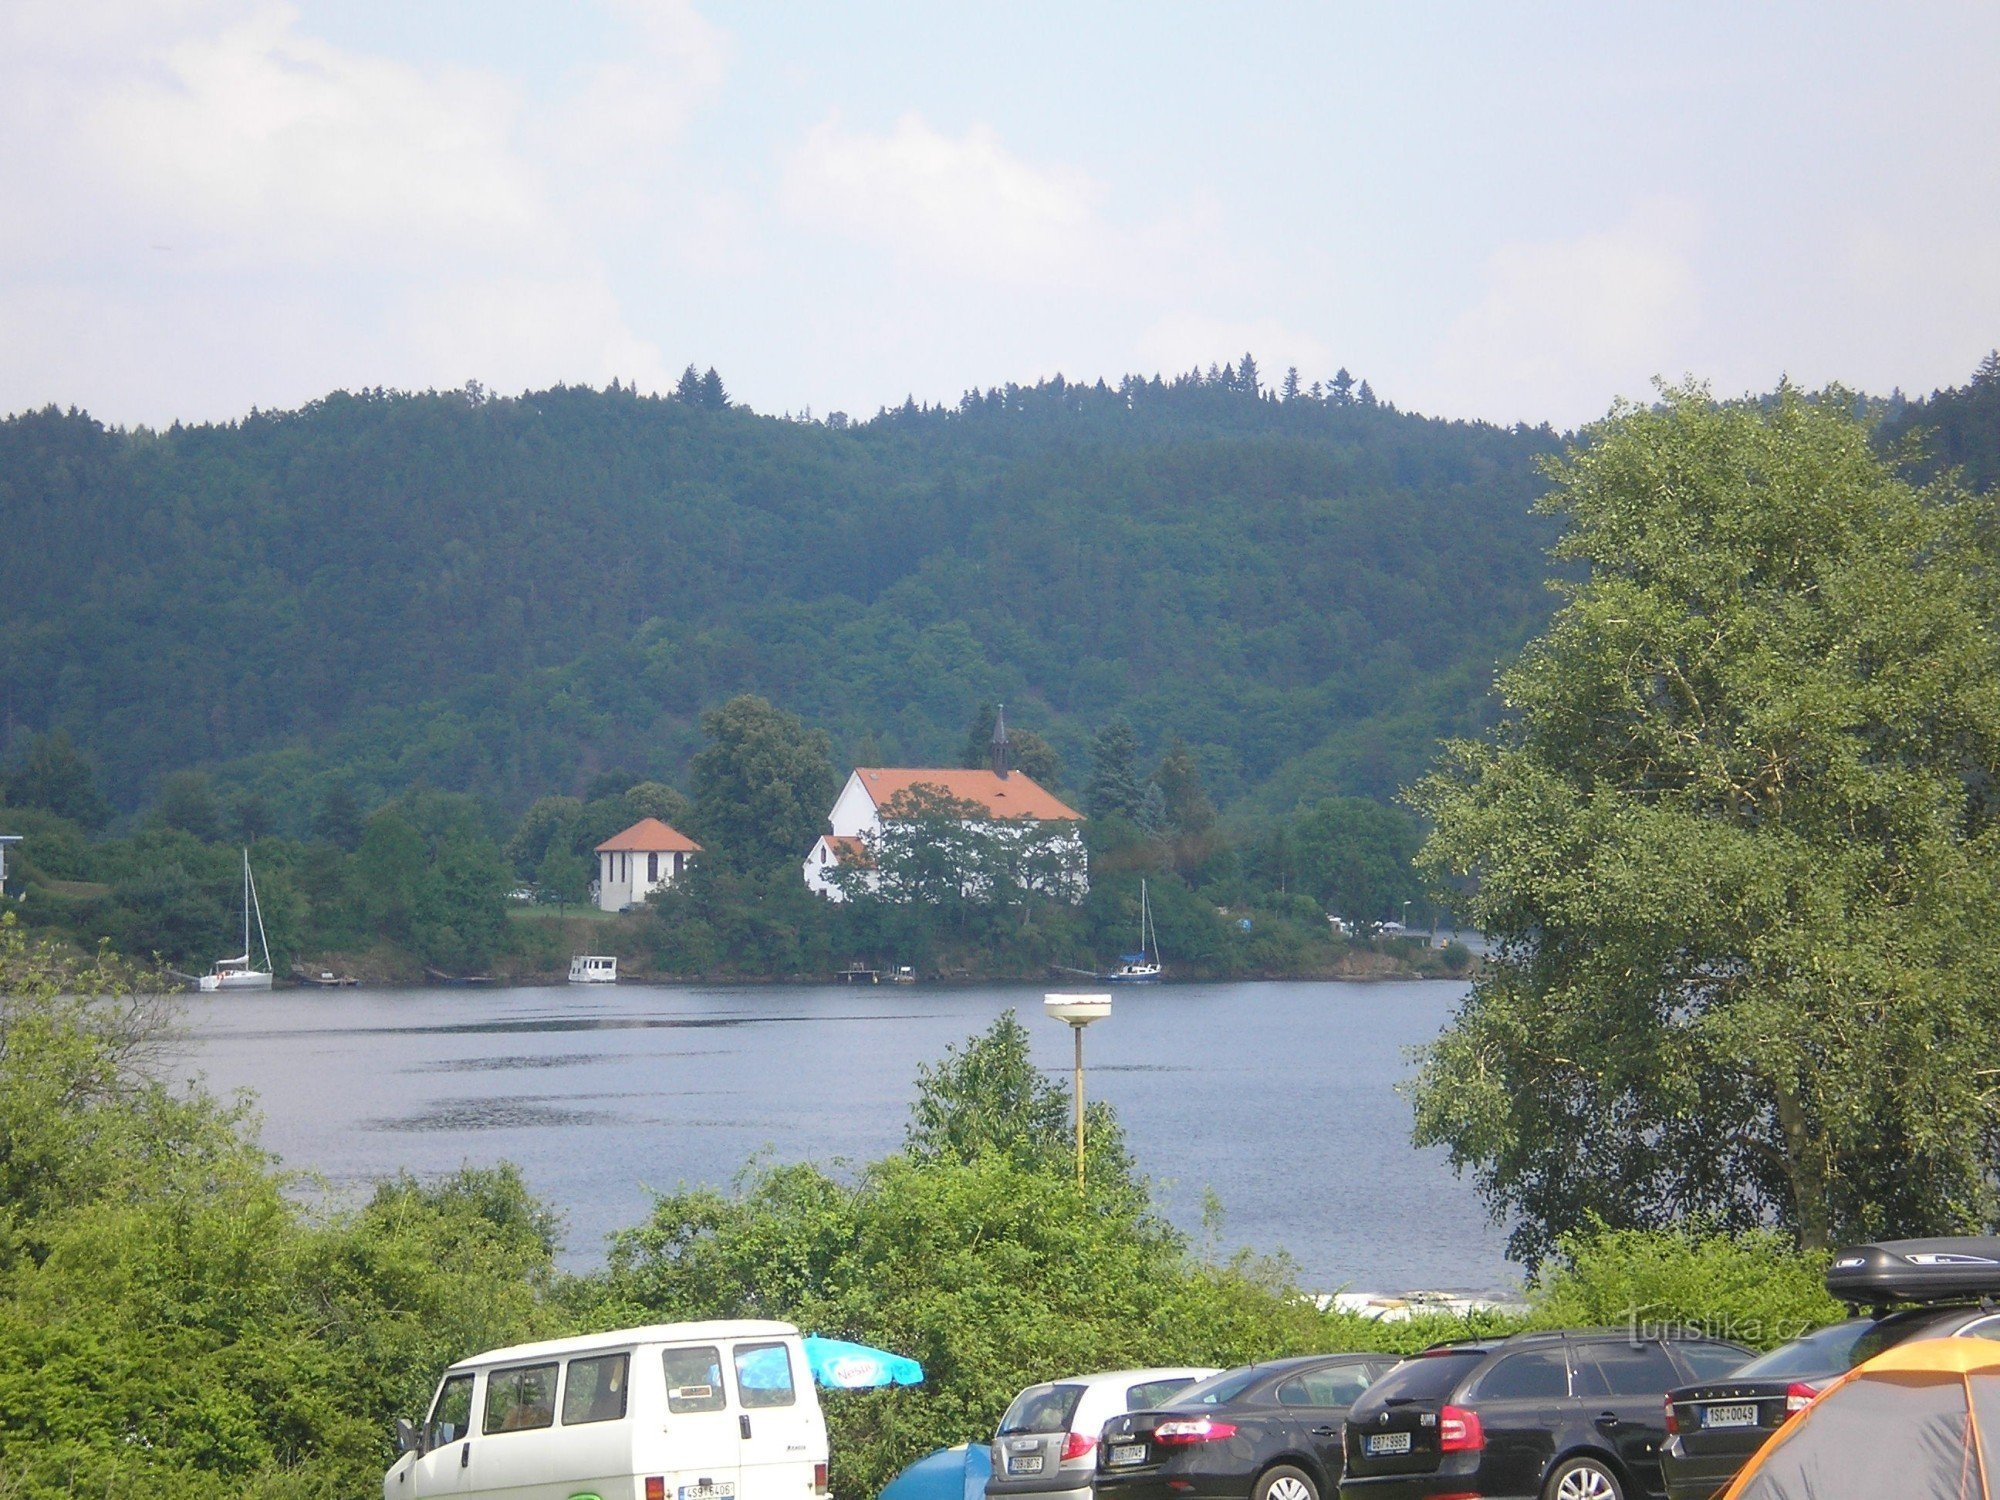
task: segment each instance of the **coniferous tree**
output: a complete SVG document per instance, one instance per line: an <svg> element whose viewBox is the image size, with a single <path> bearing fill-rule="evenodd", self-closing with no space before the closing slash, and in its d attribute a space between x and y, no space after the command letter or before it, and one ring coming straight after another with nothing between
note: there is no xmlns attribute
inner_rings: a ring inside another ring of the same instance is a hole
<svg viewBox="0 0 2000 1500"><path fill-rule="evenodd" d="M1086 792L1088 813L1093 818L1118 816L1137 821L1144 807L1145 789L1137 770L1137 738L1130 724L1122 719L1113 719L1094 737L1091 748L1092 771Z"/></svg>
<svg viewBox="0 0 2000 1500"><path fill-rule="evenodd" d="M700 384L699 404L705 409L713 411L726 410L731 404L721 379L716 369L711 366L703 374Z"/></svg>
<svg viewBox="0 0 2000 1500"><path fill-rule="evenodd" d="M703 381L694 364L690 363L684 370L679 378L674 392L675 398L686 405L698 407L703 404Z"/></svg>
<svg viewBox="0 0 2000 1500"><path fill-rule="evenodd" d="M364 826L363 813L359 802L351 788L346 783L337 783L326 792L314 816L312 830L315 836L350 852L359 846Z"/></svg>
<svg viewBox="0 0 2000 1500"><path fill-rule="evenodd" d="M997 706L991 701L980 704L969 726L960 759L961 766L971 769L983 768L989 765L992 739L998 720Z"/></svg>
<svg viewBox="0 0 2000 1500"><path fill-rule="evenodd" d="M1344 407L1353 404L1355 379L1344 366L1338 370L1331 383L1330 390L1330 400L1332 405Z"/></svg>

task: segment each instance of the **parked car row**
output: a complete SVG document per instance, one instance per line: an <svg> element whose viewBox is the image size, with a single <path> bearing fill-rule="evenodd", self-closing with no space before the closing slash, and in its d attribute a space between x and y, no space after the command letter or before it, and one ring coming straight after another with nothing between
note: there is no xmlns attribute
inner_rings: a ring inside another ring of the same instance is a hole
<svg viewBox="0 0 2000 1500"><path fill-rule="evenodd" d="M1837 1256L1827 1286L1836 1297L1872 1310L1757 1356L1743 1345L1686 1330L1598 1329L1538 1332L1436 1345L1406 1359L1362 1352L1281 1359L1225 1371L1174 1369L1109 1372L1031 1386L1012 1402L995 1436L986 1493L998 1500L1174 1500L1629 1500L1713 1500L1785 1420L1846 1371L1901 1342L1957 1335L2000 1339L2000 1287L2000 1239L1955 1238L1866 1245Z"/></svg>

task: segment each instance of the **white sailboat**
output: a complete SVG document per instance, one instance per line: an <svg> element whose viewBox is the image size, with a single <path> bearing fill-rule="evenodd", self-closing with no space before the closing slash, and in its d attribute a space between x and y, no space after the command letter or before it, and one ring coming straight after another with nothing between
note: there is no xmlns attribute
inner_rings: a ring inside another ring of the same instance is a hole
<svg viewBox="0 0 2000 1500"><path fill-rule="evenodd" d="M209 974L199 978L198 987L203 993L230 990L270 990L273 986L273 973L262 917L246 848L243 853L244 899L244 951L241 956L217 960ZM253 968L251 961L250 931L253 912L255 916L256 930L263 954L263 969Z"/></svg>
<svg viewBox="0 0 2000 1500"><path fill-rule="evenodd" d="M1141 890L1141 940L1139 952L1122 955L1119 965L1104 978L1114 982L1145 982L1157 980L1162 972L1156 935L1151 916L1146 883L1142 877Z"/></svg>

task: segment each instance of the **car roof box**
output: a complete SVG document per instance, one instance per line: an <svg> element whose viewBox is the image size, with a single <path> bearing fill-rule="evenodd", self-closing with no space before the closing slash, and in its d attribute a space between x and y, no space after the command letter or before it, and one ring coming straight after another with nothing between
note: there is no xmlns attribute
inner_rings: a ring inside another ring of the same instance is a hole
<svg viewBox="0 0 2000 1500"><path fill-rule="evenodd" d="M2000 1237L1942 1237L1874 1242L1838 1250L1825 1277L1826 1288L1833 1297L1854 1305L1896 1302L1940 1302L2000 1295Z"/></svg>

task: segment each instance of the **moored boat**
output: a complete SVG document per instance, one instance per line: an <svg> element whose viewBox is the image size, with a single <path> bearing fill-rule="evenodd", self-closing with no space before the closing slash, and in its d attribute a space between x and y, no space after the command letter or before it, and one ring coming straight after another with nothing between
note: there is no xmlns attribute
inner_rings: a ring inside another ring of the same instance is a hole
<svg viewBox="0 0 2000 1500"><path fill-rule="evenodd" d="M241 955L217 960L208 975L202 976L197 981L199 990L206 993L241 990L270 990L273 986L272 966L259 903L246 847L243 852L244 907L244 950ZM253 911L259 941L262 946L263 965L260 970L252 965L250 936Z"/></svg>
<svg viewBox="0 0 2000 1500"><path fill-rule="evenodd" d="M1141 901L1140 946L1137 952L1122 955L1117 966L1101 977L1111 982L1126 983L1158 981L1162 973L1156 933L1152 921L1147 883L1141 879Z"/></svg>
<svg viewBox="0 0 2000 1500"><path fill-rule="evenodd" d="M616 983L618 958L614 955L579 955L572 958L568 977L569 983Z"/></svg>

